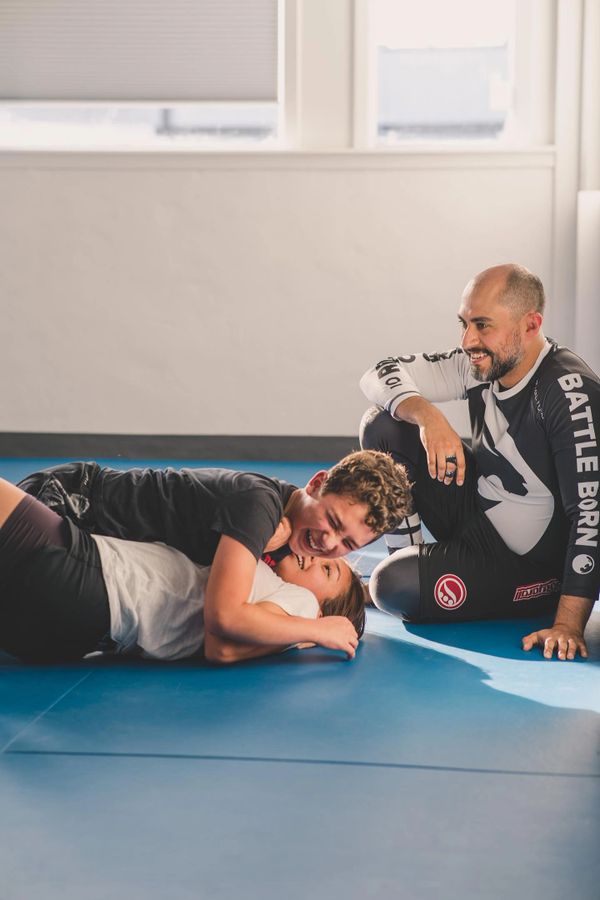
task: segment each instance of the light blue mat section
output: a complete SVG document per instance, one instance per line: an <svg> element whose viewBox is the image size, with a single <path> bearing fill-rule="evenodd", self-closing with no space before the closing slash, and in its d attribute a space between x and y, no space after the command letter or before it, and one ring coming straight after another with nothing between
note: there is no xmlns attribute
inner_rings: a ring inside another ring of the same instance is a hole
<svg viewBox="0 0 600 900"><path fill-rule="evenodd" d="M600 871L597 841L600 830L600 613L595 613L588 629L590 659L582 663L549 662L520 650L520 639L535 623L516 621L409 627L377 611L369 611L367 632L354 662L344 662L331 652L314 649L220 669L196 663L133 663L96 658L68 666L27 667L0 656L0 803L0 900L188 900L402 898L409 900L535 898L597 900ZM319 465L236 464L303 484ZM0 461L0 474L15 480L41 465L39 461Z"/></svg>

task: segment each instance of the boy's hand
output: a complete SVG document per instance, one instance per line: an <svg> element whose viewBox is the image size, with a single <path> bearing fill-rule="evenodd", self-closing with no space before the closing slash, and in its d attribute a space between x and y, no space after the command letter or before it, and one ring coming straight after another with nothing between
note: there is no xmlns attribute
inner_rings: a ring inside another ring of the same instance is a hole
<svg viewBox="0 0 600 900"><path fill-rule="evenodd" d="M315 621L315 640L318 645L335 650L340 650L346 653L348 659L354 658L358 644L358 636L355 628L347 618L342 616L325 616Z"/></svg>
<svg viewBox="0 0 600 900"><path fill-rule="evenodd" d="M264 548L264 552L272 552L287 544L292 533L292 529L290 521L287 517L283 517L272 536Z"/></svg>

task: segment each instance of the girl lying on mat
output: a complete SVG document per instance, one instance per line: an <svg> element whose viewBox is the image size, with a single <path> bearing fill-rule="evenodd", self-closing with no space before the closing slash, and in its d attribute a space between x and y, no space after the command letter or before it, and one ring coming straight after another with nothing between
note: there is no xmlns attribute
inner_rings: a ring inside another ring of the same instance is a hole
<svg viewBox="0 0 600 900"><path fill-rule="evenodd" d="M102 647L117 653L172 660L195 655L203 648L208 660L224 663L280 652L288 646L314 644L344 652L352 659L364 627L364 592L359 577L344 560L288 555L273 570L259 561L248 603L258 605L260 631L235 639L220 637L219 610L205 623L204 603L212 567L197 565L177 550L160 543L146 543L91 535L17 487L0 479L0 648L24 660L42 662L76 660Z"/></svg>

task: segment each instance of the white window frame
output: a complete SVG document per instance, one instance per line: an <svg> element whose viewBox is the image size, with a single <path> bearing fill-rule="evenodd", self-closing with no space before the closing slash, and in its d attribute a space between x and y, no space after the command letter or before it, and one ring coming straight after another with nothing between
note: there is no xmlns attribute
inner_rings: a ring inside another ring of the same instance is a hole
<svg viewBox="0 0 600 900"><path fill-rule="evenodd" d="M418 140L402 141L383 147L377 144L377 128L376 115L377 95L375 50L369 35L369 0L354 0L354 96L353 145L357 149L379 152L414 152L418 150L446 149L459 151L490 148L495 151L545 147L553 143L553 120L556 18L556 0L517 0L517 33L514 57L511 61L515 85L514 118L509 136L485 142L464 140Z"/></svg>
<svg viewBox="0 0 600 900"><path fill-rule="evenodd" d="M189 154L242 154L250 158L281 154L335 154L347 159L349 154L404 155L413 158L418 153L483 155L496 156L502 153L532 154L552 151L554 126L555 55L557 6L562 6L562 0L518 0L517 6L523 34L515 61L517 80L531 81L531 90L517 97L517 120L526 124L515 133L510 141L407 141L394 145L378 146L375 141L375 86L372 82L373 61L368 58L368 0L296 0L279 0L278 103L279 109L278 138L267 146L239 143L226 145L222 142L184 149L157 147L151 144L128 152L167 157L183 157ZM36 148L0 152L0 159L18 153L84 153L119 154L124 149L117 146L77 149L58 146L52 149ZM580 4L584 0L568 0Z"/></svg>

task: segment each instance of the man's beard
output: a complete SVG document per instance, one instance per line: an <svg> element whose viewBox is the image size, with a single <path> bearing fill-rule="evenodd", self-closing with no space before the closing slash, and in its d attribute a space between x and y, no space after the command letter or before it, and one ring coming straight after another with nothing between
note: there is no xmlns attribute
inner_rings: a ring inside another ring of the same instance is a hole
<svg viewBox="0 0 600 900"><path fill-rule="evenodd" d="M524 356L524 352L518 335L513 335L512 342L504 348L502 356L484 351L489 356L491 363L488 370L485 373L480 366L471 365L471 373L476 380L482 382L491 382L499 380L509 374L522 360Z"/></svg>

